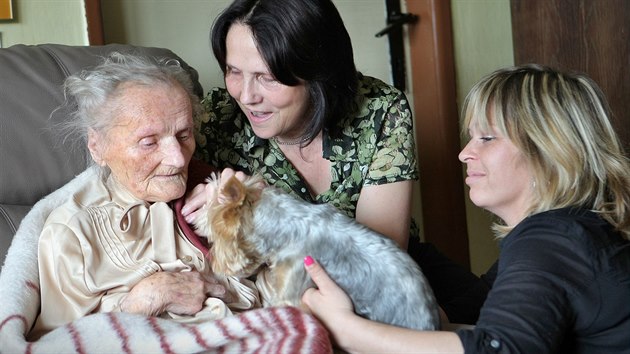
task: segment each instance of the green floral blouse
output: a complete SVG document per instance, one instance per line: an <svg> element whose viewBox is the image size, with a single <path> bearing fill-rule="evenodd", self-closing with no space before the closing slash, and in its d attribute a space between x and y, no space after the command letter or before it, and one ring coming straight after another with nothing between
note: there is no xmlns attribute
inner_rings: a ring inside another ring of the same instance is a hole
<svg viewBox="0 0 630 354"><path fill-rule="evenodd" d="M251 174L255 172L260 173L268 183L312 203L330 203L354 219L358 199L363 186L376 185L418 178L416 163L412 116L408 101L403 92L375 78L362 76L359 83L359 93L356 98L357 110L339 122L341 134L337 138L324 133L323 142L323 153L325 158L331 161L331 189L313 198L304 181L274 141L258 138L254 133L247 119L225 89L213 88L203 101L205 112L201 120L196 122L196 156L211 165L221 168L229 167Z"/></svg>

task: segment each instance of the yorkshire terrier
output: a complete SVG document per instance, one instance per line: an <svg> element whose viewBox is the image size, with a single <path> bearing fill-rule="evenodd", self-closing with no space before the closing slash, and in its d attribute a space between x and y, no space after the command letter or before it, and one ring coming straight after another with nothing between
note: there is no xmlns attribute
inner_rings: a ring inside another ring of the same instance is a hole
<svg viewBox="0 0 630 354"><path fill-rule="evenodd" d="M315 205L296 198L272 186L261 188L262 178L256 175L241 181L233 176L222 185L221 178L214 174L207 181L215 185L215 192L205 204L204 210L194 223L197 232L211 243L211 266L215 273L248 278L266 265L269 269L267 274L273 293L269 302L271 306L289 305L304 308L301 304L301 297L306 289L315 286L303 267L303 258L310 254L319 262L330 276L351 298L356 313L371 320L417 330L436 330L440 327L437 303L431 288L417 264L390 239L360 224L328 204Z"/></svg>

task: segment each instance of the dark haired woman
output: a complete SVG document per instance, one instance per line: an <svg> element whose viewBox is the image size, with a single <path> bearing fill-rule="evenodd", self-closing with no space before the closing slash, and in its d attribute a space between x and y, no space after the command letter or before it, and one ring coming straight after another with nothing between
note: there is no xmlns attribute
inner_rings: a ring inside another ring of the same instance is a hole
<svg viewBox="0 0 630 354"><path fill-rule="evenodd" d="M211 90L203 103L208 114L200 123L196 154L211 165L251 173L261 173L268 183L313 203L329 203L359 222L391 238L403 248L416 249L415 258L423 268L451 322L474 323L487 290L483 282L469 272L454 265L429 245L418 243L418 230L411 217L412 183L417 177L412 115L404 93L377 79L363 75L356 70L350 38L336 7L330 0L235 0L214 22L211 37L213 51L224 73L226 89L218 88ZM192 221L205 193L197 193L190 197L182 212ZM457 289L440 285L444 281L456 284Z"/></svg>

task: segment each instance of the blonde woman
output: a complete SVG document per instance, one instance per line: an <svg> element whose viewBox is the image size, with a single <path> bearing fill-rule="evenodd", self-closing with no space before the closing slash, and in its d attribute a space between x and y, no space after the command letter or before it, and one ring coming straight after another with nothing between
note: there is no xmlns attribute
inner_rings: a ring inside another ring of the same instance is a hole
<svg viewBox="0 0 630 354"><path fill-rule="evenodd" d="M338 345L350 352L547 353L625 353L630 352L630 211L630 164L610 122L610 113L603 95L595 83L585 76L563 73L535 64L496 71L475 85L466 100L463 127L471 139L458 156L467 168L466 184L470 187L470 198L477 205L495 214L500 220L494 228L501 243L500 258L490 274L495 274L493 285L474 329L462 329L455 332L420 332L402 329L368 321L355 315L347 297L327 276L322 268L308 256L305 260L306 267L320 289L309 289L302 299L331 331Z"/></svg>

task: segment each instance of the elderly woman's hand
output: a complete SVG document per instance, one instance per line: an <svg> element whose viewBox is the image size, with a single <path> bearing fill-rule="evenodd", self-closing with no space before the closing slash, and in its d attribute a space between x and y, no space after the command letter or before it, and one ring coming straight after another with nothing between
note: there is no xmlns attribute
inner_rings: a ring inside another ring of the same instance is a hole
<svg viewBox="0 0 630 354"><path fill-rule="evenodd" d="M181 212L187 222L192 224L200 210L207 201L214 197L216 191L214 186L210 183L203 183L194 187L185 197L185 203L182 208ZM230 168L226 168L221 171L221 180L225 182L232 176L233 176L242 181L249 177L244 173L240 171L236 171Z"/></svg>
<svg viewBox="0 0 630 354"><path fill-rule="evenodd" d="M215 279L210 276L206 276L196 271L187 272L157 272L142 280L134 286L126 297L121 303L120 308L122 312L138 313L155 316L167 311L180 315L193 315L202 309L204 301L209 297L216 297L227 303L231 301L231 295L228 290Z"/></svg>

